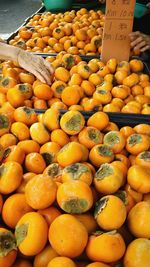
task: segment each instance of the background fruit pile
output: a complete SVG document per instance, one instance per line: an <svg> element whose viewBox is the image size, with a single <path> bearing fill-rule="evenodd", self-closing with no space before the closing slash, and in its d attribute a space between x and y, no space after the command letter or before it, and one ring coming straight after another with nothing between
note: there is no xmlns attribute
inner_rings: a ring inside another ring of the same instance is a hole
<svg viewBox="0 0 150 267"><path fill-rule="evenodd" d="M88 11L84 8L76 12L74 11L56 14L52 14L49 12L44 13L40 15L36 15L27 23L26 27L21 28L15 38L10 41L10 44L17 45L21 46L23 48L29 50L27 51L50 53L65 51L72 54L86 54L93 55L101 53L101 42L104 23L104 14L100 11L93 11L95 10ZM31 29L27 27L32 27Z"/></svg>
<svg viewBox="0 0 150 267"><path fill-rule="evenodd" d="M55 70L52 80L51 86L42 83L31 74L26 72L14 63L10 62L5 62L1 64L0 85L0 106L4 109L12 110L17 107L24 106L40 109L46 109L50 107L57 109L64 109L85 111L98 110L102 110L105 112L114 112L150 114L150 84L149 75L144 74L144 66L141 60L133 59L128 62L124 61L117 63L116 59L110 59L105 65L100 59L93 59L88 62L83 61L80 56L68 54L69 53L60 52L55 59L53 56L46 59L51 62Z"/></svg>
<svg viewBox="0 0 150 267"><path fill-rule="evenodd" d="M105 15L103 14L101 10L96 11L92 10L88 11L86 8L82 8L77 11L74 10L63 13L53 14L49 12L34 15L26 25L20 29L16 36L11 39L9 43L13 45L18 46L22 48L32 52L45 53L58 53L62 51L76 55L76 54L87 55L97 55L101 54L102 41L102 37L105 19ZM139 55L141 51L135 50L131 50L131 55Z"/></svg>
<svg viewBox="0 0 150 267"><path fill-rule="evenodd" d="M60 117L59 110L51 108L38 117L33 109L26 107L19 107L8 113L1 110L0 119L0 155L1 159L0 174L0 205L1 217L0 240L0 266L11 267L82 267L109 267L113 266L136 267L148 267L150 260L150 161L150 125L141 124L134 127L127 126L119 129L117 125L110 122L107 115L99 110L86 121L83 115L79 111L70 110Z"/></svg>

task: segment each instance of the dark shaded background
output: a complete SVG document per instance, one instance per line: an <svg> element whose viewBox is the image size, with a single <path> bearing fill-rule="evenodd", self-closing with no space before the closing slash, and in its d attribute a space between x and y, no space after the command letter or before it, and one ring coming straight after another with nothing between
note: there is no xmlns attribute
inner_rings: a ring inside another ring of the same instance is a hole
<svg viewBox="0 0 150 267"><path fill-rule="evenodd" d="M9 34L17 29L23 23L26 18L30 16L38 10L41 6L42 1L40 0L0 0L0 37L3 38L7 38Z"/></svg>

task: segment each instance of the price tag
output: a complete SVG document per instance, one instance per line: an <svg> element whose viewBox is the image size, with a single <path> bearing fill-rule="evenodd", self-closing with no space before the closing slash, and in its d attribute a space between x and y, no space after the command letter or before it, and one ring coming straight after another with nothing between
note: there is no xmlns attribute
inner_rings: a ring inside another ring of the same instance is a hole
<svg viewBox="0 0 150 267"><path fill-rule="evenodd" d="M102 51L102 60L105 62L111 58L115 58L119 61L125 60L129 61L130 49L130 42L129 33L132 33L134 14L135 2L137 1L133 0L106 0L106 14L104 30L103 34Z"/></svg>

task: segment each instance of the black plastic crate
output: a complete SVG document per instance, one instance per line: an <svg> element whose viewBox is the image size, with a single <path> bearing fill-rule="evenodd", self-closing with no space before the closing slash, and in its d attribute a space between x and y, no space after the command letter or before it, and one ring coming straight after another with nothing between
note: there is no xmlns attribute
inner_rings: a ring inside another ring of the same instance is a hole
<svg viewBox="0 0 150 267"><path fill-rule="evenodd" d="M106 112L109 117L110 121L115 123L120 127L126 126L128 125L133 127L137 125L142 123L145 124L149 124L150 126L150 115L134 114L121 113L111 112ZM80 111L80 112L84 117L87 121L88 120L90 116L94 114L97 111L87 111L89 112L84 111ZM35 109L35 110L37 114L41 114L45 113L46 110ZM60 115L62 115L68 111L69 110L60 110Z"/></svg>

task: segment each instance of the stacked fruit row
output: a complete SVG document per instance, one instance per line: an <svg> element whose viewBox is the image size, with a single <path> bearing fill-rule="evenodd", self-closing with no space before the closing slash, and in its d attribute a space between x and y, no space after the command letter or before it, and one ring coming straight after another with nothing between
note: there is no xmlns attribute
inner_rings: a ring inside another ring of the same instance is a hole
<svg viewBox="0 0 150 267"><path fill-rule="evenodd" d="M0 118L0 149L1 161L0 172L1 176L0 183L0 208L2 218L0 232L0 266L11 267L67 267L107 267L114 266L135 267L149 267L150 257L150 136L150 126L142 124L133 127L127 126L119 129L116 124L112 124L105 113L98 111L86 121L79 111L67 111L61 118L58 109L49 109L43 114L37 116L32 109L25 107L20 107L15 110L13 115L1 113Z"/></svg>
<svg viewBox="0 0 150 267"><path fill-rule="evenodd" d="M133 59L129 62L123 61L119 63L114 59L110 59L105 65L100 59L93 59L88 62L82 61L79 55L64 54L63 52L58 54L56 58L48 57L47 60L51 62L55 70L54 73L51 86L43 83L36 79L32 74L28 73L12 62L5 62L1 64L0 87L0 106L6 107L10 109L16 108L20 106L26 106L38 109L46 109L50 107L58 109L81 110L87 111L96 110L102 110L105 112L114 112L150 114L150 84L149 75L144 74L144 66L141 60Z"/></svg>
<svg viewBox="0 0 150 267"><path fill-rule="evenodd" d="M76 55L76 54L87 55L97 55L101 54L102 41L102 37L104 25L105 17L101 10L96 11L92 10L89 11L84 8L79 9L81 10L76 11L74 10L63 13L53 14L51 12L47 12L33 16L27 24L19 30L17 35L12 39L10 40L10 44L17 46L32 52L49 53L58 53L62 51ZM139 55L141 51L131 51L131 55Z"/></svg>
<svg viewBox="0 0 150 267"><path fill-rule="evenodd" d="M33 17L27 24L26 26L21 28L15 38L10 41L10 44L17 45L21 46L23 48L29 50L27 51L50 53L56 52L65 51L72 54L91 54L93 55L101 53L101 41L104 23L104 14L100 11L88 11L84 8L76 12L74 10L69 12L54 14L47 12L40 15L38 14Z"/></svg>

